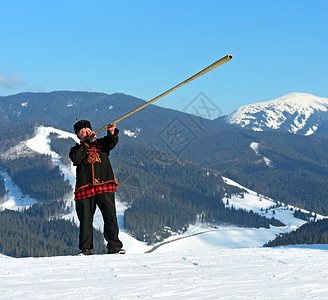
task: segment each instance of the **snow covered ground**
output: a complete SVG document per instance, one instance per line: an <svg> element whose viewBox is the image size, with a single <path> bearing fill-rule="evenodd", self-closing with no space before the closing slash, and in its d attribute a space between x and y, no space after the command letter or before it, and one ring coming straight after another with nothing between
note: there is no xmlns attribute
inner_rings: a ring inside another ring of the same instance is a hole
<svg viewBox="0 0 328 300"><path fill-rule="evenodd" d="M253 299L275 299L279 300L288 299L327 299L328 289L328 246L315 246L270 248L220 249L213 247L200 248L196 247L192 250L178 250L161 253L138 254L114 255L75 256L41 258L22 258L18 259L0 256L0 299L99 299Z"/></svg>

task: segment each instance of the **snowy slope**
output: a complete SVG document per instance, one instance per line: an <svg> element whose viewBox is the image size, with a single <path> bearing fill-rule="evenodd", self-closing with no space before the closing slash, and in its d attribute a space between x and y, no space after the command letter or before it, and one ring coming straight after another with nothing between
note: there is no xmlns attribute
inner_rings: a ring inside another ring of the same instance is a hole
<svg viewBox="0 0 328 300"><path fill-rule="evenodd" d="M157 252L165 252L175 250L189 250L202 248L211 246L222 249L233 249L255 247L261 247L269 241L274 239L277 235L295 230L307 222L294 217L294 211L299 208L282 203L277 203L273 200L248 189L229 179L224 177L223 179L227 184L236 186L247 191L240 195L233 195L229 198L225 197L222 200L226 207L230 207L239 208L257 213L270 219L273 217L287 225L283 227L277 227L271 226L271 229L259 228L245 228L228 225L215 226L198 222L190 226L186 232L182 234L172 236L167 239L160 245L155 246ZM317 220L327 217L316 214ZM305 213L311 213L314 217L315 213L300 209ZM228 200L229 204L226 204Z"/></svg>
<svg viewBox="0 0 328 300"><path fill-rule="evenodd" d="M37 203L37 201L27 195L23 195L19 187L15 184L5 170L1 170L1 175L3 176L5 183L5 187L8 192L2 200L2 202L0 205L0 211L5 209L14 210L19 210L22 208L27 208L32 205L36 203Z"/></svg>
<svg viewBox="0 0 328 300"><path fill-rule="evenodd" d="M51 149L50 145L51 143L49 137L50 133L57 133L62 138L68 138L70 137L77 140L76 136L72 134L50 127L41 126L37 128L35 136L27 141L23 141L16 146L10 149L2 155L2 158L7 159L18 157L34 156L36 153L50 155L54 164L59 167L67 180L73 185L75 184L75 180L74 169L72 164L70 168L61 163L59 155ZM0 210L7 208L8 209L19 209L23 207L27 207L37 202L36 200L31 198L27 195L22 195L20 190L12 181L6 172L2 169L1 173L3 174L5 181L5 186L9 193L5 197L0 205Z"/></svg>
<svg viewBox="0 0 328 300"><path fill-rule="evenodd" d="M175 234L166 240L154 250L152 246L148 246L144 243L136 240L127 233L124 228L124 212L127 207L117 196L117 213L120 230L120 237L125 247L129 253L142 253L147 251L166 252L178 249L183 250L208 247L225 248L237 248L260 247L265 243L275 238L277 234L291 231L296 229L305 223L305 221L295 218L291 210L296 208L287 205L277 208L273 208L276 204L273 200L257 194L256 192L243 188L246 192L242 195L234 195L230 198L225 198L222 200L225 204L229 200L229 206L232 206L250 211L251 210L269 218L274 217L286 224L286 226L277 228L273 227L269 229L243 228L232 226L214 226L198 223L191 225L185 233L181 234ZM35 137L16 146L26 151L17 151L17 149L11 149L4 155L32 155L35 153L47 154L51 156L53 163L59 167L61 171L73 186L75 185L75 169L72 165L68 167L62 164L57 153L51 149L49 135L53 132L64 138L70 137L76 139L75 135L50 127L41 126L37 129ZM10 191L5 202L0 205L0 209L16 209L33 204L35 200L21 194L18 188L13 185L9 177L5 172L6 188ZM95 216L94 226L102 230L103 224L101 213L98 209ZM73 194L68 194L65 199L69 207L74 206ZM78 222L75 210L70 214L64 217ZM244 188L237 183L224 177L224 181L228 184ZM317 215L318 219L325 217Z"/></svg>
<svg viewBox="0 0 328 300"><path fill-rule="evenodd" d="M29 299L33 300L44 299L96 299L101 300L114 299L184 299L188 300L199 299L258 299L283 300L314 299L318 300L327 299L328 289L328 245L311 245L313 246L296 247L232 249L219 249L214 247L196 248L190 251L180 250L163 253L136 254L116 255L73 256L42 258L12 258L0 256L0 299Z"/></svg>
<svg viewBox="0 0 328 300"><path fill-rule="evenodd" d="M328 121L328 114L327 110L328 106L328 98L318 97L310 94L300 93L291 93L274 100L243 106L224 118L227 123L234 124L256 131L261 131L269 129L279 130L296 134L310 135L317 131L321 125Z"/></svg>
<svg viewBox="0 0 328 300"><path fill-rule="evenodd" d="M255 152L255 154L261 158L258 162L259 163L261 163L263 160L267 166L271 168L272 166L273 168L273 162L268 158L262 155L261 154L259 148L259 143L255 142L253 142L250 144L250 148Z"/></svg>

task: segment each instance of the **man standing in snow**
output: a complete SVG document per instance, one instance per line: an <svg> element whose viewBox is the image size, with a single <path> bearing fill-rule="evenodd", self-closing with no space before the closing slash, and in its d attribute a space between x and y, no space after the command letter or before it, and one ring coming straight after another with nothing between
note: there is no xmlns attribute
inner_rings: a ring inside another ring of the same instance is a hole
<svg viewBox="0 0 328 300"><path fill-rule="evenodd" d="M79 120L74 125L74 130L80 142L70 149L69 157L77 168L76 173L75 201L77 214L80 222L79 247L81 250L81 254L88 255L92 254L93 244L93 219L96 208L98 206L102 214L104 222L104 237L107 242L108 254L121 253L126 253L122 248L122 243L118 238L119 231L116 214L114 193L116 192L116 186L119 185L115 177L108 157L110 152L117 144L119 131L116 127L116 123L108 125L107 136L96 140L96 136L89 121L85 120Z"/></svg>

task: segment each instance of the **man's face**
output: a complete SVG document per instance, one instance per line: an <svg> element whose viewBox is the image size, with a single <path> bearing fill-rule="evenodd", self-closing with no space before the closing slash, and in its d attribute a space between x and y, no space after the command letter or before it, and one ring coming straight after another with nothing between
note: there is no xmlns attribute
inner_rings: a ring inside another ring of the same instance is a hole
<svg viewBox="0 0 328 300"><path fill-rule="evenodd" d="M92 132L90 128L83 128L77 133L77 137L82 141L85 141L86 139L91 133Z"/></svg>

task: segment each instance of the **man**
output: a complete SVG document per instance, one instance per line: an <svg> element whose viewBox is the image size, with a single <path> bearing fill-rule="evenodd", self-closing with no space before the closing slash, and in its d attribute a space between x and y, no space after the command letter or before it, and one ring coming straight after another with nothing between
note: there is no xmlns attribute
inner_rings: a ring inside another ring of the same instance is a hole
<svg viewBox="0 0 328 300"><path fill-rule="evenodd" d="M93 247L93 219L96 208L98 206L102 214L104 222L104 236L107 243L108 254L120 253L124 255L125 251L122 248L123 245L118 236L119 232L117 221L114 194L116 191L116 186L119 185L115 177L108 157L110 152L117 144L119 131L116 127L116 123L108 125L107 136L96 140L96 136L89 121L85 120L79 120L74 125L74 130L80 142L70 149L69 156L76 168L76 176L75 201L78 218L80 222L79 247L82 255L91 255Z"/></svg>

